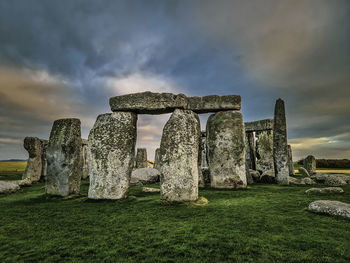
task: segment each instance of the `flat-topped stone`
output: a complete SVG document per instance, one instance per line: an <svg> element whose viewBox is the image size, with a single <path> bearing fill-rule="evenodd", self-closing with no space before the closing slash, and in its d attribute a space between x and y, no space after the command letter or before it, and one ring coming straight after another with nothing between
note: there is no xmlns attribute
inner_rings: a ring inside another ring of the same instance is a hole
<svg viewBox="0 0 350 263"><path fill-rule="evenodd" d="M240 110L241 108L241 96L237 95L227 95L223 96L213 95L208 95L210 96L198 97L188 97L188 104L187 109L193 111L197 113L205 113L222 111L231 110Z"/></svg>
<svg viewBox="0 0 350 263"><path fill-rule="evenodd" d="M274 120L272 119L262 119L264 120L260 120L251 122L245 122L245 131L248 132L260 131L273 130L273 128Z"/></svg>
<svg viewBox="0 0 350 263"><path fill-rule="evenodd" d="M340 194L344 193L344 190L340 187L328 187L324 188L312 188L305 191L306 194Z"/></svg>
<svg viewBox="0 0 350 263"><path fill-rule="evenodd" d="M350 219L350 204L337 201L325 200L318 200L313 202L309 204L308 210L315 213L325 214L333 216L340 216L345 218Z"/></svg>
<svg viewBox="0 0 350 263"><path fill-rule="evenodd" d="M134 112L140 114L157 114L168 113L173 112L176 108L185 109L187 106L187 98L185 95L181 94L176 95L171 93L161 93L143 92L141 93L136 93L118 96L112 97L109 102L112 111L123 111Z"/></svg>
<svg viewBox="0 0 350 263"><path fill-rule="evenodd" d="M226 95L224 96L212 95L201 97L187 97L183 94L161 93L155 93L146 91L146 92L129 94L125 95L117 96L110 98L110 107L113 112L120 111L126 111L141 114L160 114L173 112L176 109L186 109L191 110L197 113L205 113L229 110L241 110L241 97L238 95Z"/></svg>

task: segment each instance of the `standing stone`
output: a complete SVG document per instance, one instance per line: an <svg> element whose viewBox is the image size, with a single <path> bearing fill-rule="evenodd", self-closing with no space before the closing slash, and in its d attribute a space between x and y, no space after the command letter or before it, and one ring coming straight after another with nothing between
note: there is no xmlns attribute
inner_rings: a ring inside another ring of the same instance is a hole
<svg viewBox="0 0 350 263"><path fill-rule="evenodd" d="M40 180L42 169L42 145L40 139L36 137L25 137L24 142L24 148L28 151L29 155L26 168L22 178L23 180L27 180L29 182L36 182Z"/></svg>
<svg viewBox="0 0 350 263"><path fill-rule="evenodd" d="M147 168L147 152L146 148L139 148L137 149L136 160L136 168Z"/></svg>
<svg viewBox="0 0 350 263"><path fill-rule="evenodd" d="M292 176L294 175L294 165L292 155L292 150L291 145L286 146L289 148L287 148L288 150L288 163L289 171L289 175Z"/></svg>
<svg viewBox="0 0 350 263"><path fill-rule="evenodd" d="M311 155L307 156L304 160L304 168L307 170L311 177L314 174L316 174L316 160L314 156Z"/></svg>
<svg viewBox="0 0 350 263"><path fill-rule="evenodd" d="M82 152L83 166L82 179L85 179L89 176L88 165L87 151L87 147L88 141L86 139L82 139Z"/></svg>
<svg viewBox="0 0 350 263"><path fill-rule="evenodd" d="M274 171L273 147L273 132L269 130L265 131L262 131L256 132L256 138L257 136L256 145L256 170L261 172L260 173L262 174L267 171Z"/></svg>
<svg viewBox="0 0 350 263"><path fill-rule="evenodd" d="M130 112L116 112L109 114L105 114L99 115L88 137L88 162L90 177L90 185L88 195L89 199L119 199L126 198L128 193L131 175L134 162L136 138L137 136L136 130L137 124L137 115Z"/></svg>
<svg viewBox="0 0 350 263"><path fill-rule="evenodd" d="M216 188L226 188L230 189L237 188L246 188L247 184L246 177L245 148L245 131L242 114L238 111L222 111L224 112L219 112L210 116L207 122L207 140L209 157L208 160L211 179L211 187Z"/></svg>
<svg viewBox="0 0 350 263"><path fill-rule="evenodd" d="M47 173L47 162L46 153L48 145L48 140L41 140L42 148L42 157L41 155L42 163L41 180L46 181Z"/></svg>
<svg viewBox="0 0 350 263"><path fill-rule="evenodd" d="M72 119L61 119L54 122L51 132L46 154L47 160L47 170L46 193L52 195L66 196L72 194L78 194L80 191L80 184L82 173L82 162L81 153L82 149L81 132L81 123L79 119L70 118Z"/></svg>
<svg viewBox="0 0 350 263"><path fill-rule="evenodd" d="M255 137L253 132L247 132L246 134L246 138L245 142L246 146L246 164L249 170L250 169L256 170L256 161L255 142Z"/></svg>
<svg viewBox="0 0 350 263"><path fill-rule="evenodd" d="M203 187L205 186L205 182L204 173L203 175L204 170L208 169L207 156L207 151L206 132L202 130L201 134L199 146L198 164L199 182L199 187Z"/></svg>
<svg viewBox="0 0 350 263"><path fill-rule="evenodd" d="M161 196L163 201L170 202L176 202L197 200L198 196L198 162L200 131L200 122L197 114L189 110L176 109L164 127L160 148L161 162L160 173L161 171L160 182Z"/></svg>
<svg viewBox="0 0 350 263"><path fill-rule="evenodd" d="M286 124L285 105L283 99L278 99L275 105L274 118L273 141L274 145L273 146L273 151L274 165L276 178L276 182L281 185L289 185L289 171L288 160L287 137L287 129Z"/></svg>
<svg viewBox="0 0 350 263"><path fill-rule="evenodd" d="M160 148L157 148L155 152L155 158L153 168L158 169L159 169L160 155Z"/></svg>

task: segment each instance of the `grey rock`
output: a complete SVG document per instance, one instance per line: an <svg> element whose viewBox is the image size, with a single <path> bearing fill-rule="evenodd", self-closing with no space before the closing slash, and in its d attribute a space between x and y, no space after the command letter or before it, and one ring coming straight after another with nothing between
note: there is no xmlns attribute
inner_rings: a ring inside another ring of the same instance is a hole
<svg viewBox="0 0 350 263"><path fill-rule="evenodd" d="M47 161L47 169L46 192L47 194L65 196L72 194L78 194L80 191L80 184L82 173L82 162L81 153L82 149L81 134L81 123L79 119L61 119L55 121L51 131L46 153Z"/></svg>
<svg viewBox="0 0 350 263"><path fill-rule="evenodd" d="M142 190L142 192L147 192L151 193L160 192L160 189L156 188L147 187L143 187Z"/></svg>
<svg viewBox="0 0 350 263"><path fill-rule="evenodd" d="M198 162L199 180L199 187L204 187L205 185L205 181L203 171L203 169L208 169L207 154L207 147L206 132L202 130L201 134L199 147Z"/></svg>
<svg viewBox="0 0 350 263"><path fill-rule="evenodd" d="M147 163L148 165L147 158L147 152L146 148L139 148L137 149L136 160L136 168L147 168Z"/></svg>
<svg viewBox="0 0 350 263"><path fill-rule="evenodd" d="M210 96L198 97L188 97L188 104L187 109L193 111L197 113L205 113L222 111L231 110L240 110L241 108L241 96L237 95L228 95L224 96L212 95L208 95Z"/></svg>
<svg viewBox="0 0 350 263"><path fill-rule="evenodd" d="M350 219L350 204L337 201L325 200L318 200L309 204L308 210L315 213L326 214L332 216L338 216L343 217L347 219Z"/></svg>
<svg viewBox="0 0 350 263"><path fill-rule="evenodd" d="M28 151L29 155L26 168L24 173L22 179L26 179L32 182L36 182L40 180L42 172L42 144L39 138L35 137L25 137L24 142L24 148Z"/></svg>
<svg viewBox="0 0 350 263"><path fill-rule="evenodd" d="M267 170L269 171L265 171L260 177L260 182L262 183L271 184L275 184L276 182L275 172L272 170Z"/></svg>
<svg viewBox="0 0 350 263"><path fill-rule="evenodd" d="M250 172L249 171L248 167L246 170L246 177L247 185L251 185L254 184L254 180Z"/></svg>
<svg viewBox="0 0 350 263"><path fill-rule="evenodd" d="M308 156L304 159L304 168L308 171L309 175L312 175L316 173L316 160L314 156L310 155Z"/></svg>
<svg viewBox="0 0 350 263"><path fill-rule="evenodd" d="M283 99L278 99L275 105L274 118L273 141L274 142L273 149L274 166L275 170L276 178L276 182L281 185L288 185L289 173L288 160L287 137L287 129L286 122L285 107Z"/></svg>
<svg viewBox="0 0 350 263"><path fill-rule="evenodd" d="M42 161L42 167L41 176L40 180L45 181L46 181L47 171L47 163L46 152L48 144L48 140L41 140L42 148L42 153L41 157Z"/></svg>
<svg viewBox="0 0 350 263"><path fill-rule="evenodd" d="M249 169L250 176L252 177L253 181L257 183L260 182L260 174L259 172L255 170Z"/></svg>
<svg viewBox="0 0 350 263"><path fill-rule="evenodd" d="M303 167L299 167L298 171L299 171L300 174L306 177L310 177L310 176L307 170Z"/></svg>
<svg viewBox="0 0 350 263"><path fill-rule="evenodd" d="M5 194L15 192L19 190L20 188L19 184L11 181L4 181L0 180L0 192L1 194Z"/></svg>
<svg viewBox="0 0 350 263"><path fill-rule="evenodd" d="M273 149L273 135L272 131L264 131L260 132L256 132L256 138L257 136L256 145L256 170L260 171L262 173L266 172L264 171L274 170Z"/></svg>
<svg viewBox="0 0 350 263"><path fill-rule="evenodd" d="M88 164L87 147L88 140L82 139L82 153L81 151L83 163L82 179L87 179L85 178L89 177Z"/></svg>
<svg viewBox="0 0 350 263"><path fill-rule="evenodd" d="M135 153L137 116L136 114L129 112L117 112L110 114L103 114L98 116L93 128L90 132L88 140L88 163L90 175L90 185L88 195L89 199L119 199L126 198L128 194Z"/></svg>
<svg viewBox="0 0 350 263"><path fill-rule="evenodd" d="M138 185L155 183L155 182L159 181L160 173L157 169L149 168L140 168L133 171L132 171L130 183L132 185Z"/></svg>
<svg viewBox="0 0 350 263"><path fill-rule="evenodd" d="M289 171L289 175L292 176L295 174L294 171L294 166L292 154L292 150L291 145L289 145L287 146L288 154L288 163Z"/></svg>
<svg viewBox="0 0 350 263"><path fill-rule="evenodd" d="M331 174L327 176L326 177L324 183L325 185L330 186L342 186L347 184L348 183L344 180L343 176L335 174Z"/></svg>
<svg viewBox="0 0 350 263"><path fill-rule="evenodd" d="M292 185L305 185L305 183L300 179L290 176L289 179L289 184Z"/></svg>
<svg viewBox="0 0 350 263"><path fill-rule="evenodd" d="M316 182L310 178L308 177L304 178L303 179L302 177L301 182L303 182L303 184L307 185L311 185L316 184Z"/></svg>
<svg viewBox="0 0 350 263"><path fill-rule="evenodd" d="M245 145L246 153L246 165L248 169L251 169L256 170L256 160L255 141L255 137L253 132L247 132L246 135Z"/></svg>
<svg viewBox="0 0 350 263"><path fill-rule="evenodd" d="M245 133L243 120L241 112L237 111L222 111L214 114L210 116L207 122L207 136L209 169L211 178L211 187L216 188L225 188L229 189L242 188L246 188L247 184L246 177L245 148Z"/></svg>
<svg viewBox="0 0 350 263"><path fill-rule="evenodd" d="M170 202L176 202L197 200L198 196L198 162L200 131L200 124L198 115L191 111L176 109L164 127L161 142L160 153L161 157L160 180L161 197L163 201Z"/></svg>
<svg viewBox="0 0 350 263"><path fill-rule="evenodd" d="M344 193L343 189L339 187L329 187L325 188L312 188L305 191L306 194L340 194Z"/></svg>
<svg viewBox="0 0 350 263"><path fill-rule="evenodd" d="M121 111L134 112L140 114L157 114L168 113L172 112L176 109L183 109L187 108L188 101L186 96L182 94L177 95L169 93L154 93L147 91L148 92L130 94L119 96L114 97L110 98L110 106L112 111Z"/></svg>
<svg viewBox="0 0 350 263"><path fill-rule="evenodd" d="M153 168L158 169L159 169L160 155L160 148L157 148L155 152L155 158Z"/></svg>
<svg viewBox="0 0 350 263"><path fill-rule="evenodd" d="M260 120L251 122L245 122L245 131L248 132L264 131L273 130L274 119L264 119L264 120Z"/></svg>

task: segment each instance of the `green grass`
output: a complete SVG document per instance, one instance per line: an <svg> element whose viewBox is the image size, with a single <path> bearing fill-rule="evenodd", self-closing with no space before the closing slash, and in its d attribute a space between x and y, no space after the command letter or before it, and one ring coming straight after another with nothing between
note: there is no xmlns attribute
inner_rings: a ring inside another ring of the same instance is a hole
<svg viewBox="0 0 350 263"><path fill-rule="evenodd" d="M0 196L0 262L202 262L350 262L350 221L310 213L305 210L309 203L318 199L331 199L350 203L350 186L344 187L345 194L340 196L309 196L303 193L309 186L296 186L282 187L275 185L254 185L245 190L234 191L206 189L200 191L200 195L210 202L205 206L182 205L168 206L159 204L159 193L143 193L140 187L131 187L129 199L121 201L92 201L87 199L88 181L84 179L80 197L70 199L50 198L45 196L43 182L24 188L14 194Z"/></svg>
<svg viewBox="0 0 350 263"><path fill-rule="evenodd" d="M22 175L25 170L27 163L28 162L0 162L0 180L18 180L22 178Z"/></svg>

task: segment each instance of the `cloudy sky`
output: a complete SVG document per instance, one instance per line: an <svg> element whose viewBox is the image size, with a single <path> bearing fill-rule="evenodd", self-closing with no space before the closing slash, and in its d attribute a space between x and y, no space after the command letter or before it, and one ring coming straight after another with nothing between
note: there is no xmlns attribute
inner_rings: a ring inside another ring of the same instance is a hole
<svg viewBox="0 0 350 263"><path fill-rule="evenodd" d="M111 96L144 91L183 93L190 95L202 96L212 94L238 94L242 96L242 110L245 122L272 117L275 100L280 97L286 101L289 143L293 146L294 160L313 153L317 158L350 158L350 1L310 0L203 1L177 1L67 0L57 1L35 0L0 0L0 159L27 158L27 154L22 145L25 136L48 138L53 121L58 118L77 117L82 120L82 135L86 138L98 114L110 111L108 101ZM170 115L149 116L140 115L138 125L138 146L148 148L149 157L153 159L153 152L160 142L162 127ZM207 115L201 118L204 128Z"/></svg>

